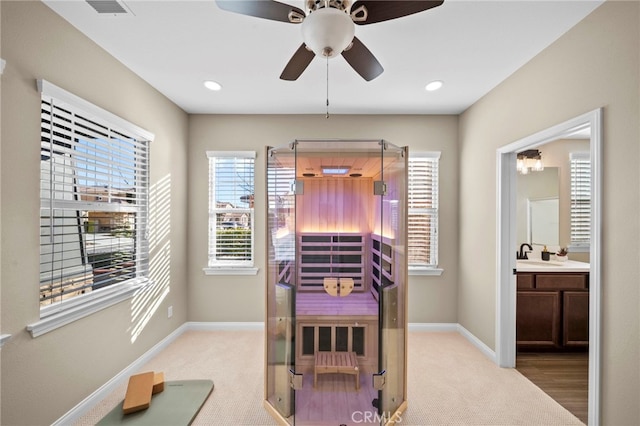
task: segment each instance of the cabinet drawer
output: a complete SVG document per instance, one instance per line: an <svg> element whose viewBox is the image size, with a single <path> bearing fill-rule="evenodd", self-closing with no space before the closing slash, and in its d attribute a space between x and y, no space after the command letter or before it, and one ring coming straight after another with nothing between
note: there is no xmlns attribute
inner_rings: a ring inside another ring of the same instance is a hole
<svg viewBox="0 0 640 426"><path fill-rule="evenodd" d="M537 274L535 281L535 289L587 289L587 274L570 274L564 273L562 274Z"/></svg>
<svg viewBox="0 0 640 426"><path fill-rule="evenodd" d="M532 274L526 274L518 273L517 276L517 288L518 290L529 289L533 289L534 287L534 275Z"/></svg>

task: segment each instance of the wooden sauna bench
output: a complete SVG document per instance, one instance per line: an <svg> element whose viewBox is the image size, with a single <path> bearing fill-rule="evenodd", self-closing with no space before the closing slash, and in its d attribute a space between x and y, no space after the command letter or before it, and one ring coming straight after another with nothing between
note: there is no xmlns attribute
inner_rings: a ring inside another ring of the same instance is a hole
<svg viewBox="0 0 640 426"><path fill-rule="evenodd" d="M323 319L333 316L340 317L348 316L367 317L359 319L377 319L378 313L378 304L374 297L368 292L353 292L345 297L334 297L322 292L298 292L296 296L296 313L297 317L320 317Z"/></svg>
<svg viewBox="0 0 640 426"><path fill-rule="evenodd" d="M354 292L344 297L333 297L323 292L298 292L296 296L296 367L315 375L324 373L337 372L338 363L341 370L349 371L350 375L358 371L374 369L377 365L378 315L378 303L370 292ZM326 358L318 358L317 353L353 354L353 360L343 359L338 361ZM358 370L353 370L354 366L358 366Z"/></svg>
<svg viewBox="0 0 640 426"><path fill-rule="evenodd" d="M315 353L314 374L314 388L316 387L318 374L333 373L355 375L355 388L357 391L360 387L360 372L355 352L333 352L319 351Z"/></svg>

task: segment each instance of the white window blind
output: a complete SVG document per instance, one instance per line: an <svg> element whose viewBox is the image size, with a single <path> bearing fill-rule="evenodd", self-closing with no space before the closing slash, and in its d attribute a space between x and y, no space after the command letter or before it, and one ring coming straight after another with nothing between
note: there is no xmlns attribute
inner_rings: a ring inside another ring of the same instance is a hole
<svg viewBox="0 0 640 426"><path fill-rule="evenodd" d="M209 268L217 268L252 267L254 263L254 174L255 152L245 151L237 152L215 151L208 151L209 169L209 233L208 264Z"/></svg>
<svg viewBox="0 0 640 426"><path fill-rule="evenodd" d="M149 145L151 134L128 123L46 82L41 81L40 256L40 296L41 318L58 311L65 307L71 308L106 295L101 289L145 282L148 275L148 245L147 241Z"/></svg>
<svg viewBox="0 0 640 426"><path fill-rule="evenodd" d="M589 153L570 153L570 195L571 199L570 212L570 224L571 244L574 248L581 247L589 247L590 242L591 222L591 165Z"/></svg>
<svg viewBox="0 0 640 426"><path fill-rule="evenodd" d="M408 162L408 256L409 268L436 268L438 263L438 185L439 153L411 153Z"/></svg>

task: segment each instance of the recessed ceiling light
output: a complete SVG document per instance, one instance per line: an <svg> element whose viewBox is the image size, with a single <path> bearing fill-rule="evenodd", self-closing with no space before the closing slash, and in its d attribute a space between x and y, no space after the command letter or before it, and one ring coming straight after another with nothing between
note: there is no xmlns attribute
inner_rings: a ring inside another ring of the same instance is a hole
<svg viewBox="0 0 640 426"><path fill-rule="evenodd" d="M210 80L206 80L208 81L204 81L204 86L208 89L213 91L217 91L221 90L222 86L218 83L214 81Z"/></svg>
<svg viewBox="0 0 640 426"><path fill-rule="evenodd" d="M443 86L443 82L439 80L436 80L431 82L426 85L425 90L430 91L435 91L439 89Z"/></svg>

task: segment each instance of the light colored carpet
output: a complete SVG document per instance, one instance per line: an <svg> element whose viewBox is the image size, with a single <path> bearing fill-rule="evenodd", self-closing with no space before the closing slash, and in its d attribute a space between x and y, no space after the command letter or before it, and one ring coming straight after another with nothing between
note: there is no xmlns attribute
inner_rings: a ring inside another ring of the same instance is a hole
<svg viewBox="0 0 640 426"><path fill-rule="evenodd" d="M408 408L403 416L400 425L582 425L582 422L530 382L514 369L504 369L497 367L463 337L457 333L409 332ZM258 425L265 426L278 424L263 409L263 333L259 331L188 331L183 334L139 371L163 371L167 380L212 379L216 386L192 425ZM123 384L81 418L77 425L93 425L125 398L126 383Z"/></svg>

